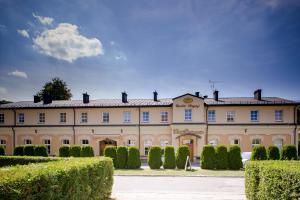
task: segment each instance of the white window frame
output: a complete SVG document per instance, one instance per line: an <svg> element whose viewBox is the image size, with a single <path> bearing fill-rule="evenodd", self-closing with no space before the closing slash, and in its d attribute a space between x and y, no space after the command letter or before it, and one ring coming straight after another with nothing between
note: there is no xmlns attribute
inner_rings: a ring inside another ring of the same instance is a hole
<svg viewBox="0 0 300 200"><path fill-rule="evenodd" d="M213 146L217 146L218 144L218 139L213 139L209 140L208 144L212 145Z"/></svg>
<svg viewBox="0 0 300 200"><path fill-rule="evenodd" d="M273 144L279 148L279 150L282 150L282 148L284 144L284 140L281 138L275 138L277 139L273 140ZM281 141L281 144L277 143L277 141Z"/></svg>
<svg viewBox="0 0 300 200"><path fill-rule="evenodd" d="M66 123L66 113L64 112L65 113L60 113L60 123Z"/></svg>
<svg viewBox="0 0 300 200"><path fill-rule="evenodd" d="M62 145L70 145L70 140L68 139L62 139Z"/></svg>
<svg viewBox="0 0 300 200"><path fill-rule="evenodd" d="M240 139L239 138L235 138L231 140L231 144L233 145L240 145ZM237 140L237 144L236 143Z"/></svg>
<svg viewBox="0 0 300 200"><path fill-rule="evenodd" d="M123 122L126 123L131 123L131 112L130 111L126 111L124 112L123 113Z"/></svg>
<svg viewBox="0 0 300 200"><path fill-rule="evenodd" d="M148 139L144 141L144 154L146 157L149 153L150 149L152 145L152 140Z"/></svg>
<svg viewBox="0 0 300 200"><path fill-rule="evenodd" d="M0 139L0 146L3 146L6 150L7 141L4 139Z"/></svg>
<svg viewBox="0 0 300 200"><path fill-rule="evenodd" d="M215 122L216 120L216 111L214 110L208 110L208 114L207 119L208 117L208 122Z"/></svg>
<svg viewBox="0 0 300 200"><path fill-rule="evenodd" d="M23 113L18 113L18 123L20 124L24 124L25 120L25 114Z"/></svg>
<svg viewBox="0 0 300 200"><path fill-rule="evenodd" d="M89 140L87 139L82 139L81 142L82 145L89 145Z"/></svg>
<svg viewBox="0 0 300 200"><path fill-rule="evenodd" d="M283 110L275 110L275 121L278 122L282 122L283 120Z"/></svg>
<svg viewBox="0 0 300 200"><path fill-rule="evenodd" d="M102 112L102 123L109 123L109 121L110 117L109 112Z"/></svg>
<svg viewBox="0 0 300 200"><path fill-rule="evenodd" d="M168 145L169 145L169 141L167 140L160 140L160 145L163 149L164 148Z"/></svg>
<svg viewBox="0 0 300 200"><path fill-rule="evenodd" d="M32 144L32 140L30 139L24 139L24 143L25 145L29 145Z"/></svg>
<svg viewBox="0 0 300 200"><path fill-rule="evenodd" d="M226 114L226 121L229 122L235 122L236 115L235 111L228 111Z"/></svg>
<svg viewBox="0 0 300 200"><path fill-rule="evenodd" d="M4 113L0 113L0 124L4 124L5 122L5 114Z"/></svg>
<svg viewBox="0 0 300 200"><path fill-rule="evenodd" d="M184 117L185 121L192 121L192 109L185 109L184 114L185 112Z"/></svg>
<svg viewBox="0 0 300 200"><path fill-rule="evenodd" d="M250 121L253 122L258 122L259 120L259 111L257 110L251 110L250 113ZM255 113L257 114L254 114Z"/></svg>
<svg viewBox="0 0 300 200"><path fill-rule="evenodd" d="M135 146L136 142L134 139L128 139L127 142L127 146Z"/></svg>
<svg viewBox="0 0 300 200"><path fill-rule="evenodd" d="M88 121L88 113L86 112L82 112L81 115L81 123L87 123Z"/></svg>
<svg viewBox="0 0 300 200"><path fill-rule="evenodd" d="M262 143L262 142L261 138L253 138L251 142L253 142L251 144L252 148L255 146L263 144Z"/></svg>
<svg viewBox="0 0 300 200"><path fill-rule="evenodd" d="M46 119L45 113L43 111L42 113L38 113L38 123L40 124L44 124Z"/></svg>
<svg viewBox="0 0 300 200"><path fill-rule="evenodd" d="M47 149L48 155L52 154L51 153L51 140L49 139L44 139L43 142Z"/></svg>
<svg viewBox="0 0 300 200"><path fill-rule="evenodd" d="M160 114L161 118L161 122L165 123L168 122L168 112L166 111L161 111Z"/></svg>
<svg viewBox="0 0 300 200"><path fill-rule="evenodd" d="M150 112L148 111L143 111L142 114L142 122L144 123L148 123L150 119Z"/></svg>

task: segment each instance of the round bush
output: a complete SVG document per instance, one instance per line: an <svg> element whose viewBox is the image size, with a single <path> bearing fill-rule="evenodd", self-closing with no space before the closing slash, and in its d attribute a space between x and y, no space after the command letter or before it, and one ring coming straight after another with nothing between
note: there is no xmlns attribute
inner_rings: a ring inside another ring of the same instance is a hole
<svg viewBox="0 0 300 200"><path fill-rule="evenodd" d="M125 169L127 164L127 158L128 154L127 147L123 146L118 146L117 149L117 153L116 168L121 169Z"/></svg>
<svg viewBox="0 0 300 200"><path fill-rule="evenodd" d="M253 147L251 156L251 160L265 160L267 159L267 155L265 147L262 145L257 145Z"/></svg>
<svg viewBox="0 0 300 200"><path fill-rule="evenodd" d="M104 150L104 155L105 157L109 157L112 158L114 166L115 168L116 166L117 157L116 150L116 146L106 146Z"/></svg>
<svg viewBox="0 0 300 200"><path fill-rule="evenodd" d="M69 157L70 155L70 147L68 145L64 145L60 147L59 150L59 157Z"/></svg>
<svg viewBox="0 0 300 200"><path fill-rule="evenodd" d="M278 147L273 145L269 146L267 150L267 154L268 160L279 160L280 158L280 152Z"/></svg>
<svg viewBox="0 0 300 200"><path fill-rule="evenodd" d="M218 145L216 148L216 169L227 169L228 167L228 154L227 147L224 145Z"/></svg>
<svg viewBox="0 0 300 200"><path fill-rule="evenodd" d="M128 149L128 153L127 168L130 169L139 169L141 165L140 157L140 153L138 148L136 147L129 147Z"/></svg>
<svg viewBox="0 0 300 200"><path fill-rule="evenodd" d="M70 156L76 157L80 157L81 151L81 146L77 145L72 145L70 148Z"/></svg>
<svg viewBox="0 0 300 200"><path fill-rule="evenodd" d="M0 146L0 156L4 156L5 154L5 147L1 145Z"/></svg>
<svg viewBox="0 0 300 200"><path fill-rule="evenodd" d="M200 165L202 169L215 169L216 165L216 154L214 146L210 145L204 145L200 158Z"/></svg>
<svg viewBox="0 0 300 200"><path fill-rule="evenodd" d="M81 149L80 156L83 157L94 157L94 151L92 146L86 145L88 146L83 146Z"/></svg>
<svg viewBox="0 0 300 200"><path fill-rule="evenodd" d="M48 154L47 149L45 145L37 145L39 146L35 146L34 150L34 154L35 156L39 156L48 157Z"/></svg>
<svg viewBox="0 0 300 200"><path fill-rule="evenodd" d="M175 154L175 150L173 146L166 146L164 150L164 159L163 168L166 169L175 169L176 167Z"/></svg>
<svg viewBox="0 0 300 200"><path fill-rule="evenodd" d="M178 169L183 169L185 168L185 164L187 159L187 156L189 156L189 147L186 145L181 145L183 146L179 146L176 153L176 165Z"/></svg>
<svg viewBox="0 0 300 200"><path fill-rule="evenodd" d="M160 169L161 165L162 165L161 154L161 148L158 146L152 146L150 149L148 157L148 164L151 169Z"/></svg>
<svg viewBox="0 0 300 200"><path fill-rule="evenodd" d="M239 145L230 145L228 155L228 163L229 169L238 170L242 168L243 166L241 154L241 150Z"/></svg>
<svg viewBox="0 0 300 200"><path fill-rule="evenodd" d="M35 146L33 145L25 145L24 148L24 156L34 156L34 150Z"/></svg>
<svg viewBox="0 0 300 200"><path fill-rule="evenodd" d="M13 155L16 156L23 156L24 154L24 146L22 145L18 146L17 145L14 149Z"/></svg>
<svg viewBox="0 0 300 200"><path fill-rule="evenodd" d="M284 145L281 153L281 160L297 160L297 150L295 145Z"/></svg>

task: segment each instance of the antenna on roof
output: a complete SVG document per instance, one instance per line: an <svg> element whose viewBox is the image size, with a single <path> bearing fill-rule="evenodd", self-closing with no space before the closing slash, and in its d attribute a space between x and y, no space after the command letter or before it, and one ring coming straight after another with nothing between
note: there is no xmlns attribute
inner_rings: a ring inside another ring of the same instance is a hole
<svg viewBox="0 0 300 200"><path fill-rule="evenodd" d="M210 87L212 90L213 91L217 90L216 89L215 84L220 83L223 81L219 81L209 80L210 86Z"/></svg>

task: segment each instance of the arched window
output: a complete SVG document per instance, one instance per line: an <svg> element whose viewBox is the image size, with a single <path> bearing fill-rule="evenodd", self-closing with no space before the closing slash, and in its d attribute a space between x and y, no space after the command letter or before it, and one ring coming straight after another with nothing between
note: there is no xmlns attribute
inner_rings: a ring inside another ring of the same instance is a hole
<svg viewBox="0 0 300 200"><path fill-rule="evenodd" d="M169 144L168 140L160 140L160 144L162 148L163 148Z"/></svg>
<svg viewBox="0 0 300 200"><path fill-rule="evenodd" d="M211 139L211 141L210 139L208 143L214 146L218 145L218 140L216 139Z"/></svg>
<svg viewBox="0 0 300 200"><path fill-rule="evenodd" d="M261 144L261 139L259 138L255 138L253 139L252 140L252 147L256 146Z"/></svg>
<svg viewBox="0 0 300 200"><path fill-rule="evenodd" d="M150 148L152 145L152 140L148 140L150 139L144 141L144 155L148 155Z"/></svg>
<svg viewBox="0 0 300 200"><path fill-rule="evenodd" d="M283 139L279 138L278 138L273 141L273 142L275 146L277 146L281 151L283 144Z"/></svg>

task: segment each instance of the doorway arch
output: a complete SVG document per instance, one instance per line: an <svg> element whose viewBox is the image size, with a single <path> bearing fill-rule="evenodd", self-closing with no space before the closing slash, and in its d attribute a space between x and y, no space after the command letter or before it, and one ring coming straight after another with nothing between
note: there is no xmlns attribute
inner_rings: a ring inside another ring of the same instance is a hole
<svg viewBox="0 0 300 200"><path fill-rule="evenodd" d="M104 140L99 141L99 147L100 153L99 151L100 156L103 156L104 155L104 151L105 147L109 145L112 146L117 146L117 141L107 138Z"/></svg>

